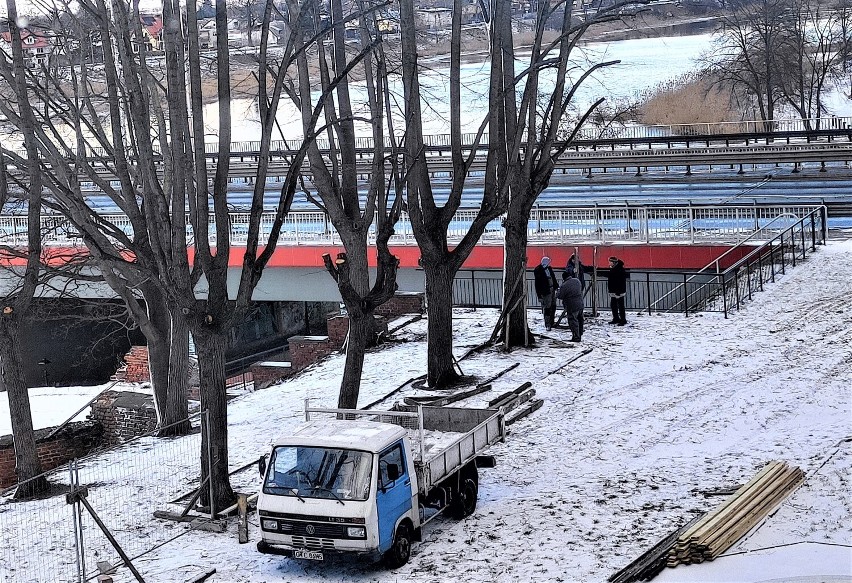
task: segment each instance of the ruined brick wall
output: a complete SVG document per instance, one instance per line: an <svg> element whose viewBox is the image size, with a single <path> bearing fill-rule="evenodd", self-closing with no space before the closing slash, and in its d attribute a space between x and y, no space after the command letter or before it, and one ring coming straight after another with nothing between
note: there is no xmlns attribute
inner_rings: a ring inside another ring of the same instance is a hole
<svg viewBox="0 0 852 583"><path fill-rule="evenodd" d="M278 381L290 376L293 372L292 364L288 362L282 362L262 361L252 365L250 369L250 376L255 389L265 388Z"/></svg>
<svg viewBox="0 0 852 583"><path fill-rule="evenodd" d="M294 372L299 371L303 369L331 353L334 349L331 342L327 336L293 336L288 339L289 349L291 360L291 367Z"/></svg>
<svg viewBox="0 0 852 583"><path fill-rule="evenodd" d="M49 471L74 459L83 457L95 448L103 444L103 429L100 424L90 421L69 424L55 435L47 439L54 428L47 428L36 431L37 448L42 470ZM12 435L0 437L0 488L7 488L17 483L17 476L15 472L15 455Z"/></svg>
<svg viewBox="0 0 852 583"><path fill-rule="evenodd" d="M150 381L150 372L148 360L148 350L147 346L133 346L127 354L123 357L124 365L121 366L112 377L113 380L129 382L146 382Z"/></svg>
<svg viewBox="0 0 852 583"><path fill-rule="evenodd" d="M425 312L425 307L424 294L420 292L399 292L387 302L378 307L375 311L375 314L390 317L396 317L405 314L419 314Z"/></svg>
<svg viewBox="0 0 852 583"><path fill-rule="evenodd" d="M119 443L130 438L152 432L156 427L157 422L153 396L141 393L122 391L106 391L92 404L91 418L103 426L105 441L110 444Z"/></svg>

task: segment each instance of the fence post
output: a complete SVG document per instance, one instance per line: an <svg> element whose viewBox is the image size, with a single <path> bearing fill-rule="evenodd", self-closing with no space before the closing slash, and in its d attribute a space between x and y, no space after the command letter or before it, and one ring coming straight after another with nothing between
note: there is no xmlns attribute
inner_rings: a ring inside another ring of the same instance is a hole
<svg viewBox="0 0 852 583"><path fill-rule="evenodd" d="M791 226L790 233L791 259L792 265L795 269L796 263L796 251L795 249L796 241L794 229Z"/></svg>
<svg viewBox="0 0 852 583"><path fill-rule="evenodd" d="M726 294L727 292L725 280L725 274L717 274L717 278L721 278L721 283L723 303L723 312L726 320L728 316L727 303L727 298ZM736 282L736 276L738 270L734 272L735 278L735 284Z"/></svg>
<svg viewBox="0 0 852 583"><path fill-rule="evenodd" d="M85 583L85 564L84 551L82 537L83 535L81 517L79 511L79 502L71 503L72 517L74 525L76 564L78 579L78 583ZM77 481L78 475L76 471L76 460L72 460L69 464L69 481L72 490L77 487Z"/></svg>
<svg viewBox="0 0 852 583"><path fill-rule="evenodd" d="M474 312L477 307L476 294L475 271L471 270L471 278L472 300L473 306Z"/></svg>
<svg viewBox="0 0 852 583"><path fill-rule="evenodd" d="M689 296L687 286L687 278L686 273L683 273L683 283L682 285L684 297L683 302L684 300L684 308L685 316L689 317L688 316L688 298Z"/></svg>
<svg viewBox="0 0 852 583"><path fill-rule="evenodd" d="M786 268L785 261L786 261L784 245L784 234L783 230L780 234L780 238L781 268L781 274L784 275L786 274ZM774 277L773 280L774 283Z"/></svg>
<svg viewBox="0 0 852 583"><path fill-rule="evenodd" d="M811 226L811 240L812 244L811 251L815 253L816 247L816 234L815 217L813 211L810 216Z"/></svg>
<svg viewBox="0 0 852 583"><path fill-rule="evenodd" d="M738 275L738 271L735 271L734 275L735 279L735 288L736 308L739 312L741 301L741 295L739 285ZM749 294L750 292L750 279L749 272L747 266L747 281L749 285Z"/></svg>
<svg viewBox="0 0 852 583"><path fill-rule="evenodd" d="M806 256L806 250L804 224L804 218L801 222L801 233L802 255L802 260L804 260Z"/></svg>
<svg viewBox="0 0 852 583"><path fill-rule="evenodd" d="M746 265L746 286L748 289L748 301L751 301L751 263ZM759 290L762 291L764 290Z"/></svg>
<svg viewBox="0 0 852 583"><path fill-rule="evenodd" d="M650 273L646 271L646 289L648 308L648 312L650 316L652 312L651 290L650 285Z"/></svg>

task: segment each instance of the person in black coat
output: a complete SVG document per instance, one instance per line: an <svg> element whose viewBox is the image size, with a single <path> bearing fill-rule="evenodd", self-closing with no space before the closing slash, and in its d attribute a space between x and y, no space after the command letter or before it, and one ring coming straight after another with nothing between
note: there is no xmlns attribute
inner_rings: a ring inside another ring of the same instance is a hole
<svg viewBox="0 0 852 583"><path fill-rule="evenodd" d="M555 292L559 286L554 272L550 264L550 258L545 256L541 260L540 264L534 269L534 283L537 296L540 302L544 319L546 330L550 331L554 323L556 308L556 303Z"/></svg>
<svg viewBox="0 0 852 583"><path fill-rule="evenodd" d="M627 289L627 280L629 275L624 267L624 263L614 256L609 258L609 264L610 268L607 277L607 283L610 300L612 315L612 319L609 324L616 324L622 326L626 324L625 298Z"/></svg>
<svg viewBox="0 0 852 583"><path fill-rule="evenodd" d="M566 265L563 275L563 281L566 277L573 278L578 278L581 284L581 288L585 291L586 288L584 274L592 272L592 269L584 265L575 254L572 254Z"/></svg>

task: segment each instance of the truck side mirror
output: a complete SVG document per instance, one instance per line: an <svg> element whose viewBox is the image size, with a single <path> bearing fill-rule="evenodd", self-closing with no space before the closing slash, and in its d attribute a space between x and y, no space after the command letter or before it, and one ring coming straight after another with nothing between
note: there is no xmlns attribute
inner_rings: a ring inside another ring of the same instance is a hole
<svg viewBox="0 0 852 583"><path fill-rule="evenodd" d="M265 456L261 456L258 461L258 469L261 476L262 477L265 475L267 466L266 458Z"/></svg>
<svg viewBox="0 0 852 583"><path fill-rule="evenodd" d="M397 464L388 464L386 469L388 481L392 482L397 480L400 476L399 468Z"/></svg>

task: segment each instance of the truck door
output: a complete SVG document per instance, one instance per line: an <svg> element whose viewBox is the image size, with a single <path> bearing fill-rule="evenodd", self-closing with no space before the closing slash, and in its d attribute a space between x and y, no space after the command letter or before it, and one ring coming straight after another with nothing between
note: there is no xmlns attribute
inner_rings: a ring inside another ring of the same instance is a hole
<svg viewBox="0 0 852 583"><path fill-rule="evenodd" d="M394 529L398 519L412 508L411 476L410 477L401 441L386 450L379 455L379 464L376 500L377 504L379 535L379 549L382 553L389 549L393 541ZM393 472L388 471L392 466L396 466L397 477L393 480Z"/></svg>

